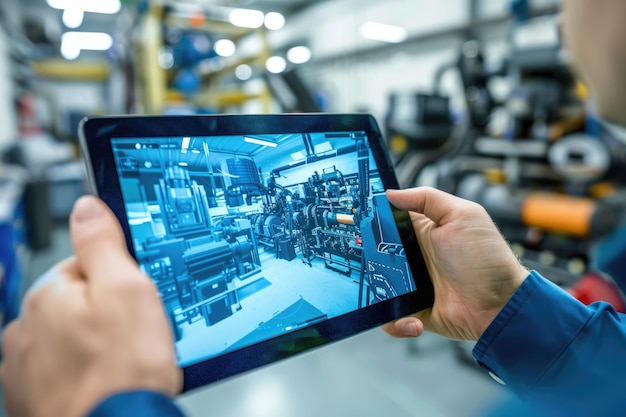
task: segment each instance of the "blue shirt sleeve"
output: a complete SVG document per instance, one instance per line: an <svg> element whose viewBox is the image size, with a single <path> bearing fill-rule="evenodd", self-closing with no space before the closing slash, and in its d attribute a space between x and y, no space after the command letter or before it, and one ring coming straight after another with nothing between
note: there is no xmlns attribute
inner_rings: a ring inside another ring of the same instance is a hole
<svg viewBox="0 0 626 417"><path fill-rule="evenodd" d="M106 399L97 406L94 410L89 413L87 417L134 417L138 416L147 417L185 417L174 403L172 399L163 394L149 391L133 391L116 394Z"/></svg>
<svg viewBox="0 0 626 417"><path fill-rule="evenodd" d="M555 411L560 415L584 416L593 415L623 415L626 411L626 319L606 303L595 303L587 307L535 272L531 273L480 338L473 351L474 358L480 366L496 375L516 394L528 403L550 415Z"/></svg>

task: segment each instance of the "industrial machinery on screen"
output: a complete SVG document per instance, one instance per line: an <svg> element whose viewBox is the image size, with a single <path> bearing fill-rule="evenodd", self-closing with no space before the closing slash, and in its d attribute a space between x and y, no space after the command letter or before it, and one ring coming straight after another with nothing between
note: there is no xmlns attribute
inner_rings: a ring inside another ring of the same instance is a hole
<svg viewBox="0 0 626 417"><path fill-rule="evenodd" d="M114 153L135 251L139 263L157 284L174 330L180 362L184 364L231 350L415 290L397 228L364 133L289 134L252 136L113 139Z"/></svg>

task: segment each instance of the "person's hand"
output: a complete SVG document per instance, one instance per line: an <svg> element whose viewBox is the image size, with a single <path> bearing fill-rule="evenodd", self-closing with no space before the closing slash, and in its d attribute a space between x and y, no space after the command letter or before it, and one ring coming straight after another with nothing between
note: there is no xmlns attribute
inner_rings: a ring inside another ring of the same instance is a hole
<svg viewBox="0 0 626 417"><path fill-rule="evenodd" d="M434 286L435 300L432 308L387 324L382 327L389 334L396 337L417 337L425 329L453 339L464 340L477 340L527 276L528 272L519 262L483 207L479 205L432 188L422 187L399 191L388 191L387 196L390 203L399 208L409 211Z"/></svg>
<svg viewBox="0 0 626 417"><path fill-rule="evenodd" d="M142 273L127 251L121 229L112 212L97 198L90 196L78 199L70 218L70 230L75 256L57 265L29 290L24 300L20 317L6 328L2 342L4 361L0 373L8 415L14 417L48 416L82 417L109 395L128 390L151 390L173 396L180 391L182 379L180 370L177 366L173 339L156 288L148 277Z"/></svg>

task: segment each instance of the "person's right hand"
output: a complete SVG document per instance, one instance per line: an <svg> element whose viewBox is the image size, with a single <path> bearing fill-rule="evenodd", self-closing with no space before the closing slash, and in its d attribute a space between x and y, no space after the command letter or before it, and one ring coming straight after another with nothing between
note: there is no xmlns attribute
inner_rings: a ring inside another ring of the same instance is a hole
<svg viewBox="0 0 626 417"><path fill-rule="evenodd" d="M528 275L528 270L522 266L483 207L477 204L432 188L421 187L407 190L391 190L387 192L388 201L395 206L409 211L434 286L435 300L432 308L387 324L382 327L389 334L396 337L416 337L425 329L453 339L464 340L477 340Z"/></svg>

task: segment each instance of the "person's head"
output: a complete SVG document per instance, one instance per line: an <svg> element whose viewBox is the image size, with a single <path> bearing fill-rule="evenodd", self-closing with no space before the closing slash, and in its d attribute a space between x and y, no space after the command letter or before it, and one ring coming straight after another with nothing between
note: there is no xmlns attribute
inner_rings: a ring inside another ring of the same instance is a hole
<svg viewBox="0 0 626 417"><path fill-rule="evenodd" d="M577 73L589 87L594 97L599 115L605 120L626 126L626 0L562 0L563 4L562 28L566 47L571 54L573 67Z"/></svg>

